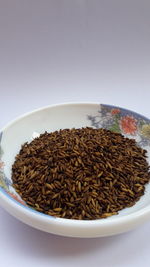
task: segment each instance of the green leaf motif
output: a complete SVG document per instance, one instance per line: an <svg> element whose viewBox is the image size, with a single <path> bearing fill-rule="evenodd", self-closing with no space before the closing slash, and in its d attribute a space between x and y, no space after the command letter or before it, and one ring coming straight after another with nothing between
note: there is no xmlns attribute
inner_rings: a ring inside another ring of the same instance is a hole
<svg viewBox="0 0 150 267"><path fill-rule="evenodd" d="M6 191L8 188L8 187L5 182L4 179L3 174L4 173L0 172L0 187L4 188Z"/></svg>
<svg viewBox="0 0 150 267"><path fill-rule="evenodd" d="M109 129L109 130L117 133L121 133L121 131L118 123L114 123Z"/></svg>

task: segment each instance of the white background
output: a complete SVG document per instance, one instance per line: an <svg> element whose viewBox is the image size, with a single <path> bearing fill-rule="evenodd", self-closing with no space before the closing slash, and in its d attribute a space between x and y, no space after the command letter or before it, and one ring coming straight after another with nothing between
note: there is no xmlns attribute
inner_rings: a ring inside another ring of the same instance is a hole
<svg viewBox="0 0 150 267"><path fill-rule="evenodd" d="M0 127L4 126L10 120L23 113L46 105L64 102L87 101L85 102L95 101L100 103L113 104L128 108L150 117L150 0L140 0L57 0L0 0ZM11 267L51 266L55 267L90 266L95 267L100 266L104 267L119 266L146 267L150 266L150 259L149 255L150 247L150 222L128 233L112 237L93 239L77 239L61 237L49 234L33 229L18 221L0 208L0 266Z"/></svg>

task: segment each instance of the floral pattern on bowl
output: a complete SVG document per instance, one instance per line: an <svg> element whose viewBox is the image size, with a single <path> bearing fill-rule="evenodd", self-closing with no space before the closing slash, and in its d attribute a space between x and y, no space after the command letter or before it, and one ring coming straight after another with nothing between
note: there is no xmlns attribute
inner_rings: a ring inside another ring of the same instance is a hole
<svg viewBox="0 0 150 267"><path fill-rule="evenodd" d="M88 119L91 123L91 127L92 126L96 128L103 128L119 133L123 134L126 137L135 139L139 146L144 147L147 149L150 145L150 120L141 115L138 114L129 110L124 109L119 107L115 107L110 105L103 105L101 104L99 109L97 113L98 114L94 116L88 115Z"/></svg>
<svg viewBox="0 0 150 267"><path fill-rule="evenodd" d="M1 148L2 132L0 134L0 188L2 188L10 197L14 199L18 202L21 203L21 204L26 206L26 204L15 191L12 186L12 184L10 180L5 176L4 167L5 164L4 163L1 159L3 154L2 148Z"/></svg>

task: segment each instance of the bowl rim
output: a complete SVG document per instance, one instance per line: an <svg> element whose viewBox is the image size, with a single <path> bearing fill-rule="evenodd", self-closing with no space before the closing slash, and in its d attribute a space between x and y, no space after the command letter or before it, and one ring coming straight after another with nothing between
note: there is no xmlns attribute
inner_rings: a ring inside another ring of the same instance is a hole
<svg viewBox="0 0 150 267"><path fill-rule="evenodd" d="M82 105L98 105L98 106L102 105L114 108L119 108L124 110L125 111L131 112L136 115L140 116L142 118L150 121L150 118L147 117L133 110L127 109L127 108L116 105L96 102L86 102L80 101L82 102L64 102L56 104L46 105L42 107L33 109L34 110L28 111L22 114L17 116L16 118L11 120L7 123L1 128L0 129L0 133L7 129L9 127L13 124L26 117L27 116L31 115L37 112L51 108L56 108L62 106L68 106L75 105L73 106Z"/></svg>
<svg viewBox="0 0 150 267"><path fill-rule="evenodd" d="M119 217L116 215L113 216L105 219L87 220L82 220L70 219L55 217L36 211L28 206L25 206L14 199L2 188L0 186L0 192L1 206L8 210L7 206L9 206L9 210L11 209L20 213L21 214L39 221L40 223L45 222L49 224L52 222L53 223L59 225L65 225L66 227L72 225L72 227L91 227L99 226L100 227L105 226L106 228L118 225L119 226L122 224L128 224L141 218L144 217L150 218L150 204L143 208L139 210L129 214L123 214L123 215ZM51 108L56 108L62 106L68 106L75 105L73 106L84 105L102 105L98 102L65 102L67 103L63 103L48 105L44 106L25 113L12 120L0 129L0 132L4 132L6 130L12 125L20 120L24 119L26 117L38 112ZM119 106L107 104L102 104L103 105L112 106L110 107L119 108L133 113L148 120L150 120L150 119L134 111Z"/></svg>

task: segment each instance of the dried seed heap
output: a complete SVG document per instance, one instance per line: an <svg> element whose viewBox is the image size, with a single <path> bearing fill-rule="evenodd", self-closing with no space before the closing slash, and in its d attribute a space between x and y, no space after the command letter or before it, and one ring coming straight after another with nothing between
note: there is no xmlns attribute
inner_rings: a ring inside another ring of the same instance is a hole
<svg viewBox="0 0 150 267"><path fill-rule="evenodd" d="M82 219L86 220L104 218L118 213L119 210L134 205L144 193L145 187L144 185L150 181L150 176L149 167L146 158L146 151L138 147L133 139L124 138L121 134L116 133L103 129L95 129L87 127L80 129L66 129L49 133L46 132L35 139L30 143L25 143L22 147L12 167L12 173L13 185L24 201L29 205L41 212L54 216L72 219Z"/></svg>

